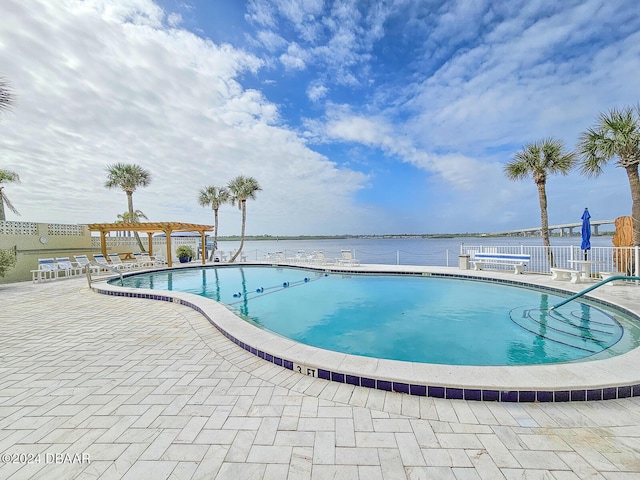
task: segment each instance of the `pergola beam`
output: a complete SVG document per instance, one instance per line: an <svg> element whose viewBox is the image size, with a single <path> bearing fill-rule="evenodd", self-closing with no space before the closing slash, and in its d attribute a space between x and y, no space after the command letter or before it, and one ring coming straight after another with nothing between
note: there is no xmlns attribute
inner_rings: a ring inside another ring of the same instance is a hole
<svg viewBox="0 0 640 480"><path fill-rule="evenodd" d="M89 231L96 231L100 232L101 244L101 250L104 256L107 257L106 242L106 234L110 232L123 231L130 231L143 232L147 233L149 241L149 254L153 255L153 243L152 241L153 233L163 233L166 235L167 257L168 266L172 266L171 245L171 232L196 232L200 233L202 245L202 264L206 264L206 231L213 231L213 226L178 222L145 222L143 223L128 223L88 224Z"/></svg>

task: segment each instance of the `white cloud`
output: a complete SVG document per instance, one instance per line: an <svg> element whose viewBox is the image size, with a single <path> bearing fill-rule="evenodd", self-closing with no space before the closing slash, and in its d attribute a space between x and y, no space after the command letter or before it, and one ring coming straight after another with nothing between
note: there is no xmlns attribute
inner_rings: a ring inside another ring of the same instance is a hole
<svg viewBox="0 0 640 480"><path fill-rule="evenodd" d="M340 233L364 230L371 216L354 206L352 197L366 182L365 175L338 167L327 158L310 150L296 134L278 125L279 111L259 92L242 88L236 77L260 69L262 60L227 45L219 46L180 29L162 28L165 13L149 7L150 2L70 2L65 5L33 0L13 0L5 3L0 33L0 64L15 88L17 100L13 113L4 119L0 144L4 167L19 172L23 183L11 186L10 197L26 221L75 223L109 222L126 209L125 193L104 189L105 165L117 162L137 163L153 174L151 186L134 192L134 204L152 220L174 220L211 223L211 211L197 206L197 191L205 185L223 185L238 174L255 176L264 189L249 207L248 233ZM239 231L239 212L230 206L222 210L221 234L230 234Z"/></svg>
<svg viewBox="0 0 640 480"><path fill-rule="evenodd" d="M169 26L176 27L183 23L183 19L181 15L177 13L171 13L167 18L167 22Z"/></svg>
<svg viewBox="0 0 640 480"><path fill-rule="evenodd" d="M304 70L306 67L305 61L304 59L305 53L296 43L292 43L288 45L287 52L279 56L281 62L285 67L286 69L299 70Z"/></svg>
<svg viewBox="0 0 640 480"><path fill-rule="evenodd" d="M325 85L320 82L311 83L307 89L307 95L311 101L316 102L324 98L328 94L329 90Z"/></svg>

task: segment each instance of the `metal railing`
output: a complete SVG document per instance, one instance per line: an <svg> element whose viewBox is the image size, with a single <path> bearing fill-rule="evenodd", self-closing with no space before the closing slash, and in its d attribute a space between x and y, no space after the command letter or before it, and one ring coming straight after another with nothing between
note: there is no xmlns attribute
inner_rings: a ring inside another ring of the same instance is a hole
<svg viewBox="0 0 640 480"><path fill-rule="evenodd" d="M549 310L553 310L570 302L594 290L607 283L620 280L631 281L639 281L640 277L634 276L617 275L605 279L592 286L587 288L552 306Z"/></svg>
<svg viewBox="0 0 640 480"><path fill-rule="evenodd" d="M113 272L117 274L120 278L120 283L123 287L123 276L121 271L117 268L109 265L99 264L95 262L89 262L82 266L86 269L85 270L89 288L91 287L92 281L91 267L98 267L101 269L105 269Z"/></svg>

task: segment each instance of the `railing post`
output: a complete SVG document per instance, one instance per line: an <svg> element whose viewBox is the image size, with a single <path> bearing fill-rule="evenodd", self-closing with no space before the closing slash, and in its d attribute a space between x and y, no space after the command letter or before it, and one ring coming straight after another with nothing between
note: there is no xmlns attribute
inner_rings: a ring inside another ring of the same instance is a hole
<svg viewBox="0 0 640 480"><path fill-rule="evenodd" d="M399 250L397 250L396 255L396 265L400 265L400 254Z"/></svg>

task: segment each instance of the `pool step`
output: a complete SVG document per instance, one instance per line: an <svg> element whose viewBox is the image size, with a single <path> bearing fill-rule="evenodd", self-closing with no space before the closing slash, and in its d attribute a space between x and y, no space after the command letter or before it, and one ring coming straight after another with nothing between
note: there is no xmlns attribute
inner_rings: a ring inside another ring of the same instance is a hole
<svg viewBox="0 0 640 480"><path fill-rule="evenodd" d="M577 309L575 305L566 310L551 310L521 307L512 310L510 314L512 321L524 329L544 339L593 354L597 353L608 348L618 342L622 335L622 327L614 318L599 310L580 305Z"/></svg>

